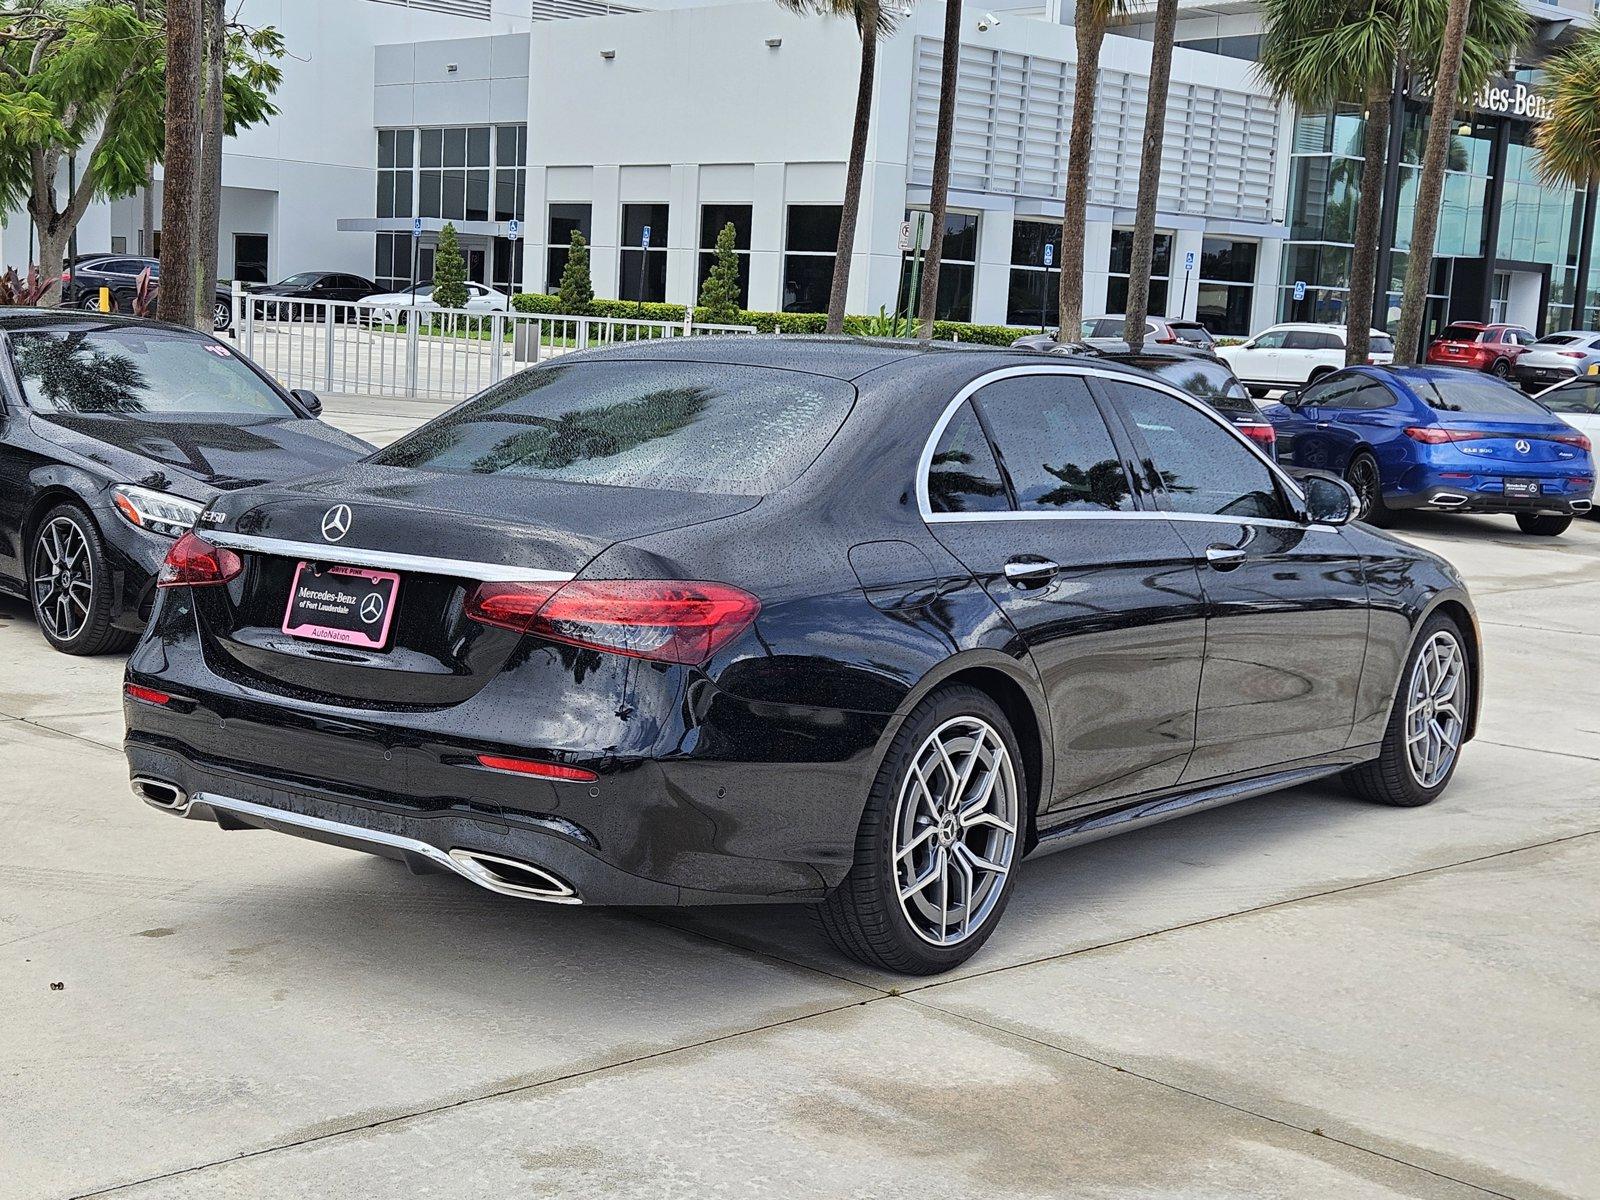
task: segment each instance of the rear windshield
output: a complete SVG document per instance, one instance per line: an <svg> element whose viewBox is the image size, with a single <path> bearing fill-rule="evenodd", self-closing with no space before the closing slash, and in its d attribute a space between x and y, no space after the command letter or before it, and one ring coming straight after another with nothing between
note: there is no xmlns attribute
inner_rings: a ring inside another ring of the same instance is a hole
<svg viewBox="0 0 1600 1200"><path fill-rule="evenodd" d="M1436 411L1523 416L1545 415L1545 408L1512 386L1487 378L1481 379L1462 371L1462 378L1440 379L1421 379L1412 381L1419 396Z"/></svg>
<svg viewBox="0 0 1600 1200"><path fill-rule="evenodd" d="M1487 336L1487 331L1476 327L1461 325L1452 325L1446 327L1440 335L1441 340L1467 342L1477 342Z"/></svg>
<svg viewBox="0 0 1600 1200"><path fill-rule="evenodd" d="M1258 411L1248 392L1227 366L1200 358L1181 358L1161 356L1137 356L1129 355L1116 360L1150 372L1223 413L1254 416Z"/></svg>
<svg viewBox="0 0 1600 1200"><path fill-rule="evenodd" d="M1201 324L1193 323L1169 322L1169 327L1174 336L1203 344L1213 344L1213 338L1207 329Z"/></svg>
<svg viewBox="0 0 1600 1200"><path fill-rule="evenodd" d="M1380 354L1392 354L1394 350L1394 343L1391 336L1373 333L1369 339L1369 353Z"/></svg>
<svg viewBox="0 0 1600 1200"><path fill-rule="evenodd" d="M37 411L67 414L123 416L189 414L298 417L281 396L222 344L201 334L138 325L109 330L22 330L10 334L12 357L28 404Z"/></svg>
<svg viewBox="0 0 1600 1200"><path fill-rule="evenodd" d="M1535 344L1540 346L1571 345L1585 340L1580 335L1572 334L1552 334L1542 338Z"/></svg>
<svg viewBox="0 0 1600 1200"><path fill-rule="evenodd" d="M810 466L847 417L856 393L846 381L756 366L648 361L611 361L559 365L526 371L455 408L380 452L372 461L401 467L710 494L764 495L792 483Z"/></svg>

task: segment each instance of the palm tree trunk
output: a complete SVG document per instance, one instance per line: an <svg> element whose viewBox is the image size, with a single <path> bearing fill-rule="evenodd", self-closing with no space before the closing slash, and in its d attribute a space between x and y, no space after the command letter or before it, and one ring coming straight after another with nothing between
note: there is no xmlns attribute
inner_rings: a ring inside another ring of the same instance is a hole
<svg viewBox="0 0 1600 1200"><path fill-rule="evenodd" d="M1417 361L1429 282L1431 278L1438 220L1452 121L1455 112L1462 55L1471 0L1450 0L1418 187L1394 360L1399 363L1413 363Z"/></svg>
<svg viewBox="0 0 1600 1200"><path fill-rule="evenodd" d="M921 338L933 337L947 211L951 153L960 51L962 0L946 0L941 66L940 90L931 185L931 239L925 262L918 307Z"/></svg>
<svg viewBox="0 0 1600 1200"><path fill-rule="evenodd" d="M222 183L222 145L224 134L223 96L226 36L226 19L223 0L206 0L206 53L207 81L205 94L198 241L199 283L197 288L195 321L198 328L210 330L219 271L218 264Z"/></svg>
<svg viewBox="0 0 1600 1200"><path fill-rule="evenodd" d="M165 138L163 203L162 208L161 283L156 314L165 321L192 326L194 321L201 63L201 0L167 0Z"/></svg>
<svg viewBox="0 0 1600 1200"><path fill-rule="evenodd" d="M1153 35L1151 70L1148 88L1128 294L1125 313L1124 338L1135 353L1143 348L1148 310L1150 276L1152 271L1156 213L1161 179L1161 163L1177 12L1177 0L1158 0Z"/></svg>
<svg viewBox="0 0 1600 1200"><path fill-rule="evenodd" d="M879 7L877 0L868 0L860 8L859 24L861 55L853 133L840 218L839 233L830 292L826 331L831 334L843 333L851 262L859 212L868 136L870 128L876 63Z"/></svg>
<svg viewBox="0 0 1600 1200"><path fill-rule="evenodd" d="M1385 174L1393 89L1392 80L1374 80L1367 94L1361 184L1356 212L1347 307L1346 365L1366 362L1369 355L1382 208L1383 182Z"/></svg>
<svg viewBox="0 0 1600 1200"><path fill-rule="evenodd" d="M1060 337L1067 340L1077 339L1082 319L1085 230L1100 53L1105 33L1105 21L1096 4L1079 1L1075 13L1076 55L1073 112L1069 135L1062 224L1058 303Z"/></svg>

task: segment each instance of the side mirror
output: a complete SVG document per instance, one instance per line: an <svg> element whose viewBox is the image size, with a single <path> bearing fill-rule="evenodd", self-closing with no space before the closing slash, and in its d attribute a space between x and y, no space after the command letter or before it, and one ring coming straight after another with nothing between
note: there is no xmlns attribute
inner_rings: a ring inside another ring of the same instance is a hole
<svg viewBox="0 0 1600 1200"><path fill-rule="evenodd" d="M1278 402L1284 406L1293 409L1299 407L1303 400L1303 388L1295 387L1286 390L1279 398Z"/></svg>
<svg viewBox="0 0 1600 1200"><path fill-rule="evenodd" d="M323 411L323 403L315 393L305 389L293 389L291 394L312 418L320 417Z"/></svg>
<svg viewBox="0 0 1600 1200"><path fill-rule="evenodd" d="M1351 485L1338 475L1318 470L1308 470L1297 474L1297 481L1305 494L1307 519L1313 523L1335 526L1346 525L1355 519L1360 507L1359 498Z"/></svg>

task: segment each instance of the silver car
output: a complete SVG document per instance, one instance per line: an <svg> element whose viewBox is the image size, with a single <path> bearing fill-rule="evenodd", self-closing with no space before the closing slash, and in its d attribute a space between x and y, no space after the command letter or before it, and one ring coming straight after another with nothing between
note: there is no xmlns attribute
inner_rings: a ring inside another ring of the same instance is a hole
<svg viewBox="0 0 1600 1200"><path fill-rule="evenodd" d="M1570 330L1545 335L1516 360L1513 369L1514 379L1525 387L1546 386L1600 370L1600 332Z"/></svg>

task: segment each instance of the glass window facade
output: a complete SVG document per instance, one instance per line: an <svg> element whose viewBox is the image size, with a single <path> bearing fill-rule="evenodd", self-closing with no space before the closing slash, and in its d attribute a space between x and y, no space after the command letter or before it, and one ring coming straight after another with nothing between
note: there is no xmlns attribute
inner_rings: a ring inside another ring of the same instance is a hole
<svg viewBox="0 0 1600 1200"><path fill-rule="evenodd" d="M971 321L978 241L978 215L947 211L935 312L936 320ZM902 260L896 312L915 312L918 301L910 295L913 255L905 252ZM906 210L905 220L915 222L919 214L916 210ZM925 222L931 218L923 211L922 216Z"/></svg>
<svg viewBox="0 0 1600 1200"><path fill-rule="evenodd" d="M1112 232L1111 246L1108 267L1110 273L1107 292L1107 313L1120 315L1126 311L1129 272L1132 264L1133 234L1131 230L1117 229ZM1154 251L1149 289L1147 310L1150 315L1163 315L1167 314L1168 288L1172 260L1173 236L1169 233L1157 232L1154 237Z"/></svg>
<svg viewBox="0 0 1600 1200"><path fill-rule="evenodd" d="M1257 242L1208 237L1203 240L1199 260L1196 317L1213 335L1246 336L1250 333L1251 314L1254 301L1254 286L1258 249Z"/></svg>
<svg viewBox="0 0 1600 1200"><path fill-rule="evenodd" d="M622 205L620 276L617 294L620 299L647 302L664 302L666 287L668 223L669 205L665 203L634 203Z"/></svg>
<svg viewBox="0 0 1600 1200"><path fill-rule="evenodd" d="M1013 225L1007 315L1007 323L1016 326L1038 326L1042 329L1058 324L1059 311L1059 261L1060 223L1047 221L1017 219ZM1045 267L1046 246L1050 247L1052 266Z"/></svg>
<svg viewBox="0 0 1600 1200"><path fill-rule="evenodd" d="M816 313L827 311L841 216L841 205L789 205L786 211L786 227L783 293L783 311Z"/></svg>
<svg viewBox="0 0 1600 1200"><path fill-rule="evenodd" d="M1511 306L1510 319L1542 323L1547 330L1573 325L1583 211L1583 196L1569 187L1544 185L1537 179L1531 122L1485 114L1460 115L1451 130L1425 329L1428 336L1452 319L1500 320ZM1361 114L1343 107L1335 112L1298 115L1294 127L1289 202L1290 241L1285 245L1277 305L1279 319L1345 321L1355 214L1362 184ZM1405 111L1401 132L1390 278L1378 282L1388 288L1387 323L1391 331L1397 323L1427 127L1427 109L1413 102ZM1296 280L1308 285L1304 300L1292 299ZM1524 69L1517 77L1536 87L1536 72ZM1489 211L1498 192L1498 213ZM1545 296L1542 309L1531 298Z"/></svg>
<svg viewBox="0 0 1600 1200"><path fill-rule="evenodd" d="M527 132L525 124L444 128L386 129L377 132L377 191L375 213L380 218L409 219L416 216L460 223L525 219ZM521 287L523 243L505 238L463 235L463 251L469 258L469 272L482 259L491 285L505 292ZM409 233L381 233L376 236L374 277L378 285L402 291L412 280L413 250ZM432 244L417 248L417 278L424 283L432 277Z"/></svg>
<svg viewBox="0 0 1600 1200"><path fill-rule="evenodd" d="M553 293L557 288L569 255L572 233L577 232L587 241L592 241L592 206L588 203L553 203L548 206L548 218L546 290Z"/></svg>

